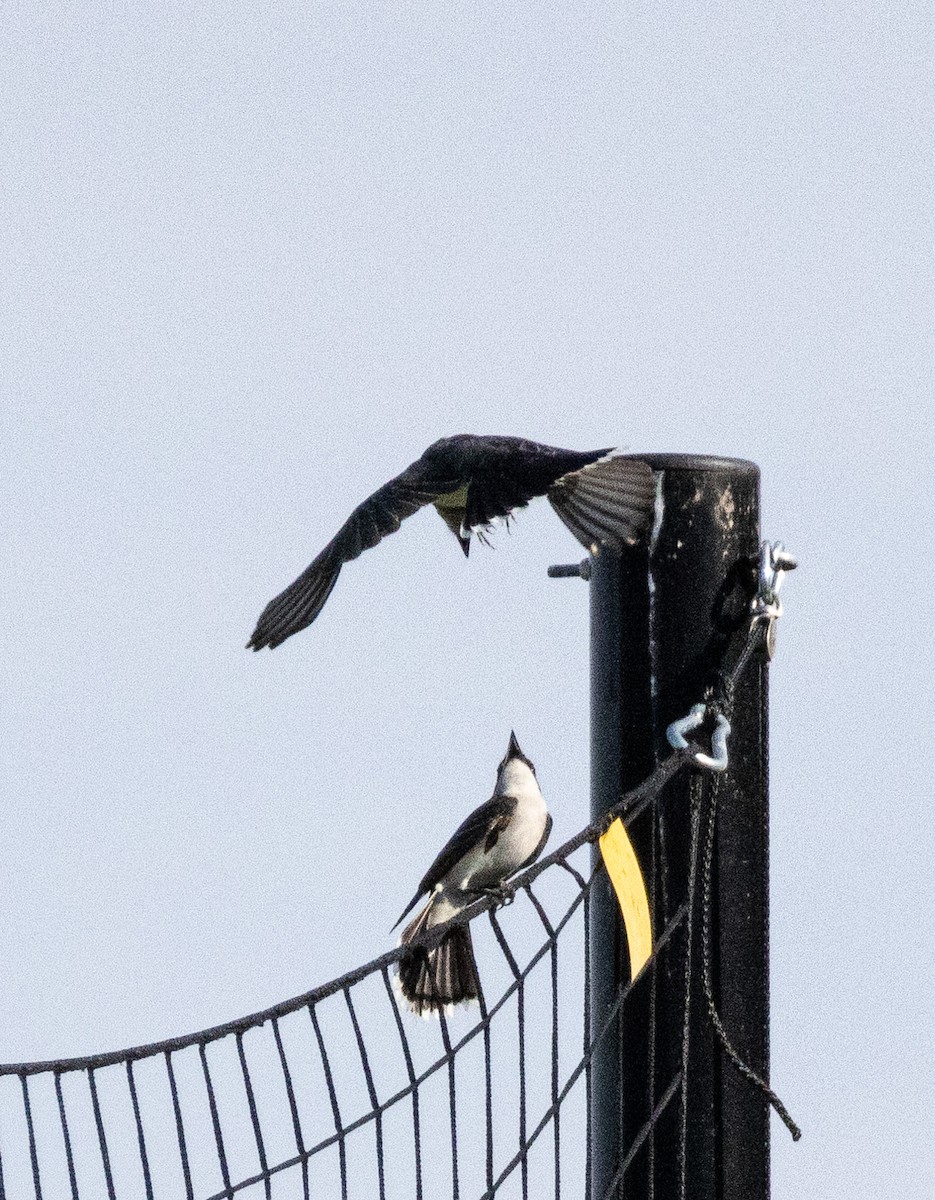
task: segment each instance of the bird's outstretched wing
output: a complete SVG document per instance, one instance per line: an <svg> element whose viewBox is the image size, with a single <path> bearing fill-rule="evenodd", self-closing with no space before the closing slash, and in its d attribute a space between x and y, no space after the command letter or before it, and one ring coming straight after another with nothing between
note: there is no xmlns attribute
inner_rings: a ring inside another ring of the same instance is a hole
<svg viewBox="0 0 935 1200"><path fill-rule="evenodd" d="M424 456L359 504L337 534L298 578L268 604L261 614L247 647L256 651L266 647L273 648L314 621L330 595L343 565L397 530L403 520L425 505L459 487L460 480L443 477Z"/></svg>
<svg viewBox="0 0 935 1200"><path fill-rule="evenodd" d="M591 551L596 545L605 545L619 552L624 544L634 541L649 528L653 520L655 493L653 473L648 463L620 456L601 460L562 476L548 490L548 498L559 517L581 544Z"/></svg>
<svg viewBox="0 0 935 1200"><path fill-rule="evenodd" d="M440 852L424 876L415 895L398 920L397 925L405 918L423 895L432 891L457 862L471 850L483 842L487 851L492 848L501 833L511 821L517 801L511 796L494 796L471 813L458 828Z"/></svg>

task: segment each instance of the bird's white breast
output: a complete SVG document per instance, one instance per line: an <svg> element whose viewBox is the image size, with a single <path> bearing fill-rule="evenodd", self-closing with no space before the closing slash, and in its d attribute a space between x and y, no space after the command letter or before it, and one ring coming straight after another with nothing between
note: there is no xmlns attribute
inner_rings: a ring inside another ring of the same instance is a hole
<svg viewBox="0 0 935 1200"><path fill-rule="evenodd" d="M537 787L534 794L528 793L517 797L517 806L509 826L501 832L496 844L487 856L487 866L502 878L514 872L533 854L540 843L546 826L547 806Z"/></svg>

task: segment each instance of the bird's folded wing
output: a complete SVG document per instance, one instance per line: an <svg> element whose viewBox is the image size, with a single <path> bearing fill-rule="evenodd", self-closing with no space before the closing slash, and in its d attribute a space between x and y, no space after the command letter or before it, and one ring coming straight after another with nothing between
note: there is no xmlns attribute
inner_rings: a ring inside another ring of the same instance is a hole
<svg viewBox="0 0 935 1200"><path fill-rule="evenodd" d="M430 891L467 853L481 845L485 845L492 836L495 840L501 830L507 826L515 810L517 800L508 796L494 796L471 813L455 832L437 856L420 884L420 894Z"/></svg>
<svg viewBox="0 0 935 1200"><path fill-rule="evenodd" d="M597 545L606 545L619 552L624 543L633 542L651 526L654 511L655 489L652 470L647 463L625 457L616 457L603 460L563 476L548 490L548 497L557 514L573 534L586 548L591 549Z"/></svg>
<svg viewBox="0 0 935 1200"><path fill-rule="evenodd" d="M328 598L343 565L397 530L404 519L439 496L453 490L459 481L435 475L420 459L357 506L337 534L298 578L266 606L247 645L256 651L266 646L273 648L314 621Z"/></svg>
<svg viewBox="0 0 935 1200"><path fill-rule="evenodd" d="M495 843L500 831L508 825L517 804L511 797L495 796L470 814L442 849L421 881L415 894L392 928L400 924L423 896L431 892L458 861L481 844L486 845L492 836Z"/></svg>

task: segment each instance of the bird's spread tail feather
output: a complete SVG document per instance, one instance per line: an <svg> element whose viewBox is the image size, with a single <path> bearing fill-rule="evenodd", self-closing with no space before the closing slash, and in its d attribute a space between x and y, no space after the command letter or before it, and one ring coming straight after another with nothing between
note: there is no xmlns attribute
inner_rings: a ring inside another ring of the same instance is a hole
<svg viewBox="0 0 935 1200"><path fill-rule="evenodd" d="M397 986L408 1008L414 1013L428 1018L442 1011L448 1014L456 1005L479 1000L481 990L469 925L455 925L438 945L427 949L415 945L410 954L399 962ZM408 945L430 926L429 919L433 905L432 899L401 934L400 945Z"/></svg>
<svg viewBox="0 0 935 1200"><path fill-rule="evenodd" d="M604 459L563 476L549 489L548 497L557 514L577 539L589 550L598 545L606 545L619 552L624 544L633 542L650 527L653 517L655 491L652 470L646 462L618 456Z"/></svg>

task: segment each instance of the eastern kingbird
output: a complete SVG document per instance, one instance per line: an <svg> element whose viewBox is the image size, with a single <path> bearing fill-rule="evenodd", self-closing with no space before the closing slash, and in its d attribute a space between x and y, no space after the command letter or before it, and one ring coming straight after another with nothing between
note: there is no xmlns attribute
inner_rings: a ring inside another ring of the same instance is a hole
<svg viewBox="0 0 935 1200"><path fill-rule="evenodd" d="M402 520L431 502L468 556L472 534L484 541L494 522L509 517L536 496L547 495L556 512L575 537L590 551L602 544L617 549L625 542L631 542L651 524L654 499L653 473L647 463L619 457L609 458L610 449L581 452L562 449L514 437L461 434L434 442L417 461L362 502L306 570L264 608L247 648L275 647L313 622L324 605L344 565L397 529Z"/></svg>
<svg viewBox="0 0 935 1200"><path fill-rule="evenodd" d="M401 934L400 945L407 945L423 931L445 922L485 894L500 892L507 879L536 860L547 841L552 822L538 784L533 763L524 755L512 731L507 752L499 767L493 797L474 811L460 826L432 864L396 925L406 917L424 895L430 895L426 905ZM397 984L408 1007L416 1014L426 1016L478 998L481 991L469 928L467 923L454 926L438 945L400 960Z"/></svg>

